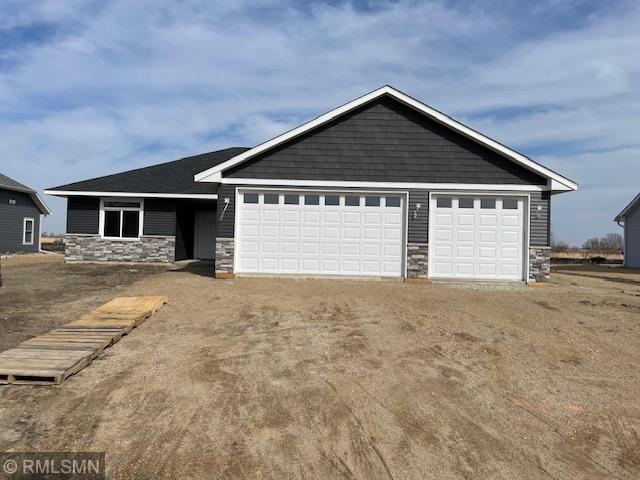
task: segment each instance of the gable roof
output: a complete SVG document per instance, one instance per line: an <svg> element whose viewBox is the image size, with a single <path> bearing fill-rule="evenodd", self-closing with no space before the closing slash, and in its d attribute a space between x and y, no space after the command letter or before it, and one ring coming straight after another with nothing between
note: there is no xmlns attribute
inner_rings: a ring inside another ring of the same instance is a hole
<svg viewBox="0 0 640 480"><path fill-rule="evenodd" d="M28 194L41 213L45 215L51 214L52 212L40 197L38 193L33 189L1 173L0 174L0 189L3 189L11 191L22 192Z"/></svg>
<svg viewBox="0 0 640 480"><path fill-rule="evenodd" d="M550 188L555 191L568 191L577 189L577 184L571 180L492 139L390 86L386 85L322 115L304 124L230 158L221 163L195 175L194 180L198 182L220 182L224 171L301 135L343 115L367 103L386 95L391 97L449 128L483 145L530 170L535 172L548 179Z"/></svg>
<svg viewBox="0 0 640 480"><path fill-rule="evenodd" d="M625 217L638 207L640 206L640 192L615 218L614 221L618 222L620 221L624 221Z"/></svg>
<svg viewBox="0 0 640 480"><path fill-rule="evenodd" d="M188 157L177 160L96 178L64 185L45 190L46 194L61 196L87 195L106 196L110 195L119 196L194 197L201 197L208 194L215 199L211 187L207 185L195 183L193 178L196 173L221 163L247 150L247 148L235 147Z"/></svg>

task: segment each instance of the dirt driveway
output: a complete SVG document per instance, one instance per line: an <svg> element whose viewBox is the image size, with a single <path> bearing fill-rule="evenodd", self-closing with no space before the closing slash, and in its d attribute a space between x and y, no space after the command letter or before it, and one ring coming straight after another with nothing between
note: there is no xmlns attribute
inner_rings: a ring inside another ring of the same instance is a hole
<svg viewBox="0 0 640 480"><path fill-rule="evenodd" d="M568 272L554 275L554 283L547 287L464 285L412 285L395 282L248 279L216 282L203 271L163 272L145 278L126 289L127 294L166 294L171 302L94 363L58 387L0 386L0 450L105 450L110 478L315 478L319 479L528 478L561 479L638 478L640 471L640 274L624 275L621 282Z"/></svg>

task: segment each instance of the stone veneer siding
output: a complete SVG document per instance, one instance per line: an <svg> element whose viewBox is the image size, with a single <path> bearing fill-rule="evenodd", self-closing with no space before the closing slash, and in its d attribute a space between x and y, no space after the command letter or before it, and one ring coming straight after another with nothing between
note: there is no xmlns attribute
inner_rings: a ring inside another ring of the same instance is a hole
<svg viewBox="0 0 640 480"><path fill-rule="evenodd" d="M427 278L428 272L428 244L424 243L407 243L407 278Z"/></svg>
<svg viewBox="0 0 640 480"><path fill-rule="evenodd" d="M65 260L70 262L81 261L93 261L98 262L105 261L169 263L174 261L175 255L175 236L144 236L137 240L116 240L106 239L93 235L86 235L66 234L65 239Z"/></svg>
<svg viewBox="0 0 640 480"><path fill-rule="evenodd" d="M551 256L551 247L547 246L530 246L529 255L529 282L535 283L548 281L550 278Z"/></svg>
<svg viewBox="0 0 640 480"><path fill-rule="evenodd" d="M215 257L215 271L216 273L232 274L234 270L234 238L216 238Z"/></svg>

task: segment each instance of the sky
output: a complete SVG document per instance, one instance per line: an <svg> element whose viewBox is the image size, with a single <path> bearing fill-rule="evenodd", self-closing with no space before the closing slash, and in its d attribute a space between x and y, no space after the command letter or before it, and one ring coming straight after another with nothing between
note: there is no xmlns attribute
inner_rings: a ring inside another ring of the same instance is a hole
<svg viewBox="0 0 640 480"><path fill-rule="evenodd" d="M594 236L622 230L611 220L640 190L640 1L522 0L322 2L177 0L48 1L4 0L0 4L0 172L39 190L71 182L233 146L253 146L380 86L391 85L536 160L579 183L579 191L552 197L552 228L555 239L577 245ZM44 231L64 233L66 200L48 196L44 198L55 213L45 219Z"/></svg>

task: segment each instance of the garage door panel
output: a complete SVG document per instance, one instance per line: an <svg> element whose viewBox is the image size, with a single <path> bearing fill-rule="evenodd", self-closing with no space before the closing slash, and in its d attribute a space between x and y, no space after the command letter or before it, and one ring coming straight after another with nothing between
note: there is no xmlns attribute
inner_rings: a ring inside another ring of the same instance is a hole
<svg viewBox="0 0 640 480"><path fill-rule="evenodd" d="M299 223L300 219L300 212L298 211L288 211L286 209L283 213L283 221L286 223Z"/></svg>
<svg viewBox="0 0 640 480"><path fill-rule="evenodd" d="M458 275L465 276L472 276L474 273L474 264L471 262L466 263L464 262L457 262L456 265L456 272Z"/></svg>
<svg viewBox="0 0 640 480"><path fill-rule="evenodd" d="M286 255L298 255L300 248L300 244L297 242L286 242L286 241L282 243L282 253Z"/></svg>
<svg viewBox="0 0 640 480"><path fill-rule="evenodd" d="M284 225L282 228L282 237L285 239L298 239L300 230L298 226L296 225Z"/></svg>
<svg viewBox="0 0 640 480"><path fill-rule="evenodd" d="M263 222L269 222L278 223L280 220L280 212L276 210L268 209L270 210L264 210L263 213L262 218Z"/></svg>
<svg viewBox="0 0 640 480"><path fill-rule="evenodd" d="M287 192L266 191L258 193L258 203L244 204L244 194L237 208L240 234L236 243L239 272L349 274L358 275L382 275L401 276L404 252L403 237L405 210L395 203L386 208L385 195L366 194L369 199L365 201L365 194L354 193L313 193L319 197L318 205L306 205L308 192L291 194ZM279 199L279 204L264 204L265 198L273 198L274 193ZM288 197L300 198L300 203L285 203ZM375 197L382 198L378 203Z"/></svg>
<svg viewBox="0 0 640 480"><path fill-rule="evenodd" d="M364 228L363 233L363 241L379 240L381 236L381 233L379 228Z"/></svg>
<svg viewBox="0 0 640 480"><path fill-rule="evenodd" d="M339 211L335 211L331 212L324 212L323 215L323 220L325 224L335 224L339 225L341 222L341 215Z"/></svg>
<svg viewBox="0 0 640 480"><path fill-rule="evenodd" d="M318 211L303 211L303 222L309 224L319 224L321 220L321 213Z"/></svg>
<svg viewBox="0 0 640 480"><path fill-rule="evenodd" d="M275 270L279 270L278 267L278 258L276 257L268 257L264 255L260 257L260 268L262 271Z"/></svg>
<svg viewBox="0 0 640 480"><path fill-rule="evenodd" d="M343 221L345 225L349 225L360 226L361 224L361 214L358 212L344 212L343 215Z"/></svg>
<svg viewBox="0 0 640 480"><path fill-rule="evenodd" d="M249 209L244 212L244 214L245 220L249 222L253 221L257 222L259 220L259 216L260 214L259 210L253 209L249 210Z"/></svg>
<svg viewBox="0 0 640 480"><path fill-rule="evenodd" d="M458 245L456 249L456 257L460 259L473 259L474 257L474 247L473 245L469 246Z"/></svg>
<svg viewBox="0 0 640 480"><path fill-rule="evenodd" d="M451 241L453 238L453 230L447 229L443 229L437 228L435 232L435 239L438 241Z"/></svg>
<svg viewBox="0 0 640 480"><path fill-rule="evenodd" d="M361 245L358 243L346 244L346 243L342 245L343 249L343 254L349 256L359 256L360 254L360 249Z"/></svg>
<svg viewBox="0 0 640 480"><path fill-rule="evenodd" d="M457 231L457 240L460 242L473 242L474 240L474 230L460 229L458 230Z"/></svg>
<svg viewBox="0 0 640 480"><path fill-rule="evenodd" d="M498 237L497 232L496 230L478 230L478 241L481 242L487 242L494 243L496 242Z"/></svg>
<svg viewBox="0 0 640 480"><path fill-rule="evenodd" d="M456 224L462 226L473 226L475 223L475 217L474 215L464 214L457 214L457 220Z"/></svg>
<svg viewBox="0 0 640 480"><path fill-rule="evenodd" d="M364 244L363 247L363 254L366 256L379 256L381 253L380 245L378 244Z"/></svg>
<svg viewBox="0 0 640 480"><path fill-rule="evenodd" d="M242 233L243 237L257 237L259 232L259 226L256 224L247 224L242 226Z"/></svg>
<svg viewBox="0 0 640 480"><path fill-rule="evenodd" d="M327 255L333 255L338 256L340 253L340 244L337 242L324 242L321 244L322 248L322 254L326 256Z"/></svg>
<svg viewBox="0 0 640 480"><path fill-rule="evenodd" d="M462 195L434 195L430 203L430 213L429 275L436 277L448 277L519 280L523 279L524 259L524 220L525 202L518 200L516 209L503 209L502 196ZM441 197L449 197L444 201L436 201Z"/></svg>

